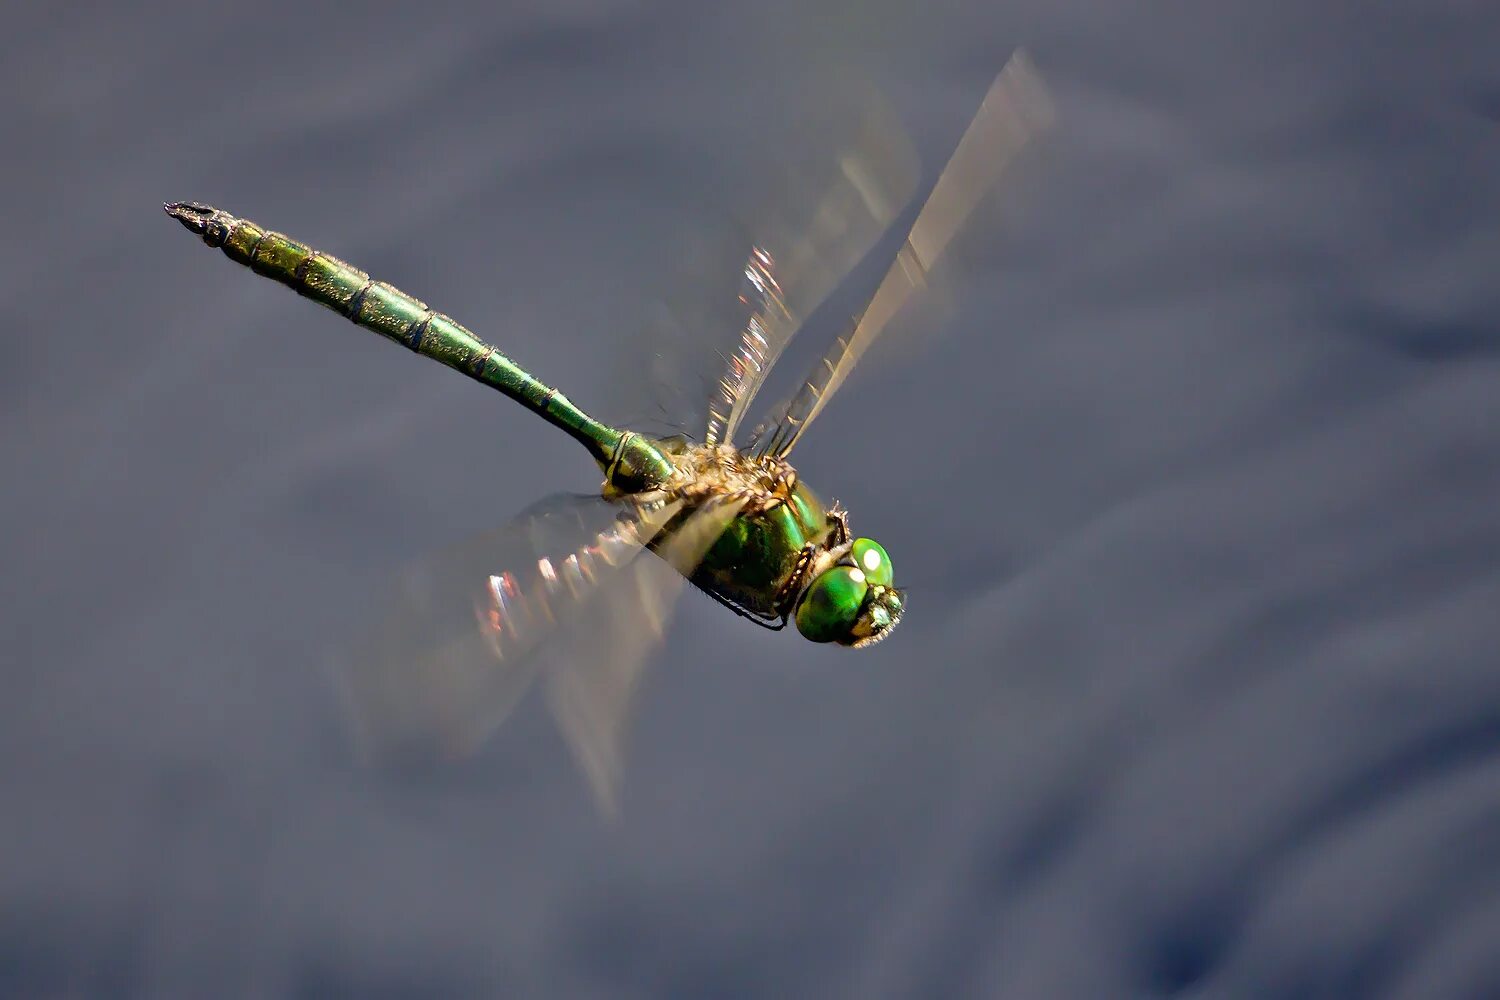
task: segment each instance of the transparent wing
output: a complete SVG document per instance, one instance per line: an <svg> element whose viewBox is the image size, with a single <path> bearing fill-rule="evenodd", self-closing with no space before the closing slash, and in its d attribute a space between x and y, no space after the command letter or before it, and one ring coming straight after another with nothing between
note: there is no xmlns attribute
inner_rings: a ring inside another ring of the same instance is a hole
<svg viewBox="0 0 1500 1000"><path fill-rule="evenodd" d="M461 756L477 749L502 722L539 674L546 678L552 708L602 807L613 810L625 716L644 660L661 639L685 578L740 507L730 504L684 513L681 502L646 494L614 502L595 496L557 495L531 507L502 528L407 570L360 652L342 664L337 677L361 745L371 755Z"/></svg>
<svg viewBox="0 0 1500 1000"><path fill-rule="evenodd" d="M604 813L616 813L630 707L648 656L660 641L687 578L716 539L743 508L744 500L721 502L695 510L679 523L671 526L669 535L655 547L655 556L636 559L615 583L590 606L588 627L571 631L545 673L548 700L559 726Z"/></svg>
<svg viewBox="0 0 1500 1000"><path fill-rule="evenodd" d="M866 112L852 140L831 155L827 164L788 176L781 211L769 211L752 226L755 242L747 249L740 300L749 312L711 394L705 440L709 443L730 443L747 411L782 352L805 320L866 254L910 199L917 173L917 160L904 132L882 108Z"/></svg>
<svg viewBox="0 0 1500 1000"><path fill-rule="evenodd" d="M776 167L757 175L754 186L769 191L759 208L742 221L684 241L685 264L675 279L688 290L667 302L653 319L643 373L658 397L658 412L644 415L666 429L690 433L712 443L730 442L769 372L802 323L860 261L911 198L917 175L917 160L904 131L867 89L857 96L823 97L827 112L816 116L804 106L806 139L776 144Z"/></svg>
<svg viewBox="0 0 1500 1000"><path fill-rule="evenodd" d="M655 510L644 504L612 503L595 496L562 494L539 502L502 527L412 566L400 574L372 630L340 665L339 678L360 742L370 753L456 756L472 751L500 724L534 678L537 648L578 614L595 589L615 577L640 554L651 534L676 512L666 507Z"/></svg>
<svg viewBox="0 0 1500 1000"><path fill-rule="evenodd" d="M917 216L891 268L883 278L850 332L837 340L781 414L756 435L750 446L756 453L783 456L789 453L871 344L882 333L899 310L926 286L930 271L1009 162L1039 132L1052 122L1052 105L1044 85L1024 52L1017 52L1002 69Z"/></svg>

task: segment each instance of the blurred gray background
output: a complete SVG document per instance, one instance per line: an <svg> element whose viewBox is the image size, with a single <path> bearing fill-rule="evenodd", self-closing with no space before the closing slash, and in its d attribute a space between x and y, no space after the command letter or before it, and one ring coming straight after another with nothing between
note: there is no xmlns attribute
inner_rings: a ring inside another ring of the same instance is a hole
<svg viewBox="0 0 1500 1000"><path fill-rule="evenodd" d="M1500 995L1500 13L1485 2L1110 4L536 2L478 7L70 3L7 7L0 47L3 172L0 553L6 566L0 637L0 996L1484 997ZM865 74L896 104L929 168L944 156L1014 45L1027 44L1056 93L1060 127L1009 219L970 240L953 310L920 350L858 375L797 452L801 473L886 545L913 600L907 623L876 650L853 655L758 631L690 593L640 699L620 821L602 822L537 698L476 759L451 768L393 774L359 766L319 664L357 626L371 588L407 560L502 521L545 493L594 485L583 453L502 398L354 328L203 249L160 213L162 200L206 199L335 253L455 315L583 403L607 395L619 349L646 325L690 233L722 225L742 178L774 163L800 117L846 70Z"/></svg>

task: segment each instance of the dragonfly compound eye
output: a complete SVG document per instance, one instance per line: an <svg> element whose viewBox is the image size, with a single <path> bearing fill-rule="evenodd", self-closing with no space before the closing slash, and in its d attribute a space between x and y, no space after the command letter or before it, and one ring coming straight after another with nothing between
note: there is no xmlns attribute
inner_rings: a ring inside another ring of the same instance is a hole
<svg viewBox="0 0 1500 1000"><path fill-rule="evenodd" d="M869 591L869 585L863 572L854 566L835 566L820 574L810 586L797 608L795 618L798 630L806 638L814 642L849 641Z"/></svg>
<svg viewBox="0 0 1500 1000"><path fill-rule="evenodd" d="M850 553L855 563L863 572L868 583L872 586L890 587L893 579L891 564L887 553L879 543L870 538L856 538L852 544Z"/></svg>

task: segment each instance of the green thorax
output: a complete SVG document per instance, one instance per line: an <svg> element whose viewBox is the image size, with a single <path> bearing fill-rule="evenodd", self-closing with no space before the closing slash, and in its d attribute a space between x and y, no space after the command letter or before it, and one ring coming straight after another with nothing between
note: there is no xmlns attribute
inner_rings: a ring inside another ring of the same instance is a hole
<svg viewBox="0 0 1500 1000"><path fill-rule="evenodd" d="M725 528L690 578L693 583L756 616L766 618L780 617L795 594L789 587L808 542L821 542L830 530L826 509L783 459L747 457L730 446L689 445L670 440L654 442L660 451L670 456L680 471L670 491L685 500L688 511L719 498L740 496L749 500L742 512Z"/></svg>

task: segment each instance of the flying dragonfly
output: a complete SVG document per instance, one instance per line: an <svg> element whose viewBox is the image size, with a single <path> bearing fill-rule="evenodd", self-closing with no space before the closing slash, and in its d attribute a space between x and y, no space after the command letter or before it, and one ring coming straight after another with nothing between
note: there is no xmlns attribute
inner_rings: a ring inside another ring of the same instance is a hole
<svg viewBox="0 0 1500 1000"><path fill-rule="evenodd" d="M643 664L659 641L685 581L738 615L772 630L794 626L808 640L862 649L889 636L906 609L884 547L851 529L849 514L836 502L826 505L800 479L788 457L867 350L915 295L1009 161L1051 122L1051 102L1027 55L1018 51L1002 69L918 212L883 279L796 392L747 435L741 433L754 400L803 322L876 244L911 198L915 174L889 128L869 128L838 154L807 218L777 226L745 252L740 299L743 315L700 415L701 437L658 435L600 422L453 319L343 261L217 208L193 202L166 203L166 213L232 259L375 332L495 388L580 442L604 473L598 494L554 496L535 505L496 531L413 568L341 677L346 704L367 745L379 748L437 747L448 755L472 751L497 727L538 674L563 732L605 811L614 809L625 716Z"/></svg>

